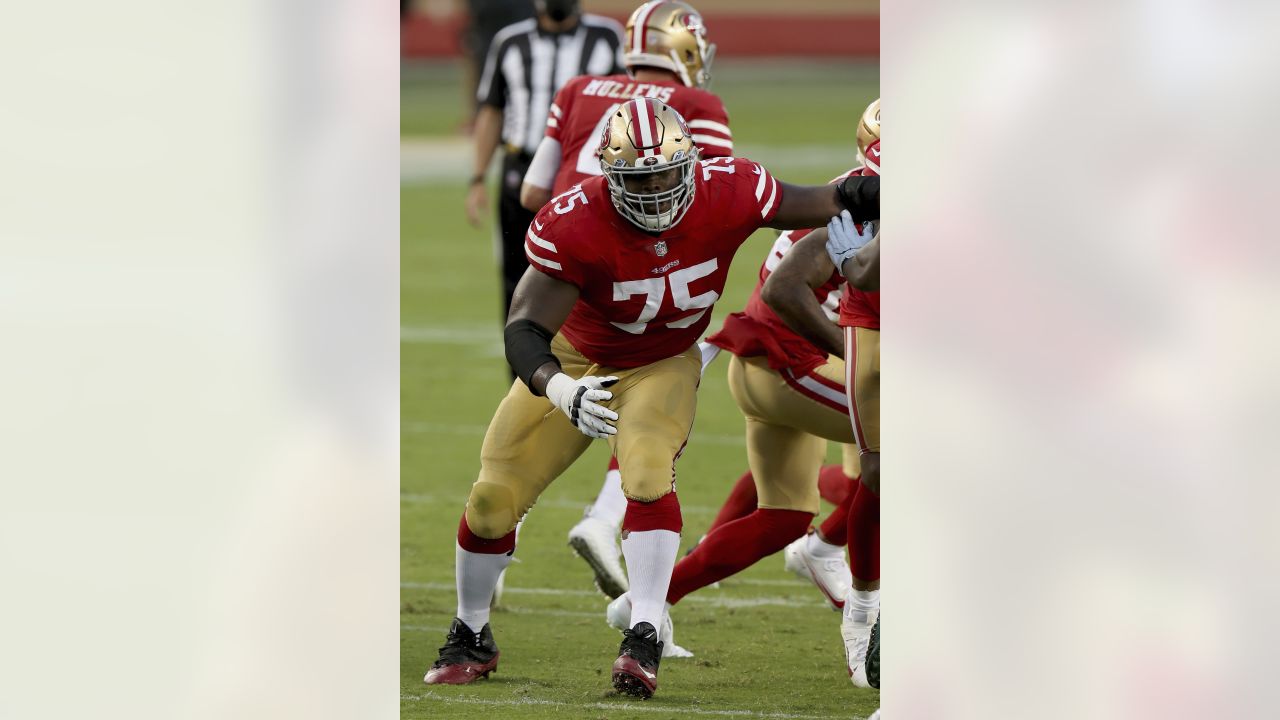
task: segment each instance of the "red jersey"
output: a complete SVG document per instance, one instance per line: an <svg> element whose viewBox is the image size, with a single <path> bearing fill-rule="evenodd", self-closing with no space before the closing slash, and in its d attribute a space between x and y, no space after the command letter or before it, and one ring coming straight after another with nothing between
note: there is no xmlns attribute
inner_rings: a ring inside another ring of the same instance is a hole
<svg viewBox="0 0 1280 720"><path fill-rule="evenodd" d="M637 97L652 97L669 105L684 117L703 159L732 155L732 142L726 109L718 96L698 88L687 87L677 81L652 83L638 82L624 74L608 76L579 76L570 80L557 92L548 117L546 136L559 142L561 150L560 162L552 189L553 195L558 195L591 177L602 175L596 153L607 119L618 106Z"/></svg>
<svg viewBox="0 0 1280 720"><path fill-rule="evenodd" d="M880 308L880 291L863 291L846 285L843 297L839 306L839 325L846 327L858 327L879 330L880 326L879 312Z"/></svg>
<svg viewBox="0 0 1280 720"><path fill-rule="evenodd" d="M780 235L760 269L757 284L744 310L727 316L721 330L707 339L711 343L740 357L767 356L770 367L778 371L789 369L797 375L807 374L815 368L827 362L827 353L794 331L763 302L760 295L765 281L794 244L813 231L813 229L785 231ZM837 321L837 312L845 284L840 274L834 270L825 282L813 291L824 312L833 323ZM862 168L855 168L833 179L832 184L858 172Z"/></svg>
<svg viewBox="0 0 1280 720"><path fill-rule="evenodd" d="M560 331L583 356L606 367L634 368L677 355L694 346L710 322L710 310L723 291L731 261L738 248L755 231L773 219L781 203L781 187L762 166L745 159L719 158L695 164L694 198L679 224L658 234L643 231L621 216L613 206L604 177L591 178L552 200L538 213L526 236L525 248L531 267L579 288L581 295Z"/></svg>

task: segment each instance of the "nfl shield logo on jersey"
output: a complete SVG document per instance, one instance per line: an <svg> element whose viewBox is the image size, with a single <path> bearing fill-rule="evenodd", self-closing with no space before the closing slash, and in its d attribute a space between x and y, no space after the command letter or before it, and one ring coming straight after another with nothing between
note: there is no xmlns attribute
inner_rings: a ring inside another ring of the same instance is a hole
<svg viewBox="0 0 1280 720"><path fill-rule="evenodd" d="M663 257L667 254L668 250L667 245L665 241L658 241L654 246L654 250L657 256Z"/></svg>

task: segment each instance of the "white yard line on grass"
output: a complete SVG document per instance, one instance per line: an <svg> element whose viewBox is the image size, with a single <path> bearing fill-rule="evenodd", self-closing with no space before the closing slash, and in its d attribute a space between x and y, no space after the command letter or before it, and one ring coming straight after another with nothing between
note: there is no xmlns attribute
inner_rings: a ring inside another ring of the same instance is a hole
<svg viewBox="0 0 1280 720"><path fill-rule="evenodd" d="M718 596L714 594L694 594L686 597L686 601L696 604L727 608L738 608L768 606L797 607L825 607L825 604L816 598L805 600L779 596L731 597ZM539 587L515 587L507 586L503 592L511 594L588 597L603 601L602 596L596 591ZM454 583L432 582L401 582L401 588L405 589L455 592Z"/></svg>
<svg viewBox="0 0 1280 720"><path fill-rule="evenodd" d="M774 718L782 720L827 720L831 718L844 716L821 716L747 710L716 710L686 707L665 707L657 705L639 705L625 702L609 703L602 702L590 703L574 703L528 698L513 700L488 699L469 697L450 697L431 692L419 695L401 695L401 700L410 702L433 701L449 703L494 706L547 706L596 710L605 710L672 715L694 715L724 717L763 718Z"/></svg>
<svg viewBox="0 0 1280 720"><path fill-rule="evenodd" d="M402 184L426 182L457 182L469 176L472 171L473 152L470 143L460 138L402 138L400 145L400 179ZM825 169L834 173L837 168L850 167L854 161L850 143L781 145L753 144L739 145L737 156L749 158L784 176L788 173L814 169Z"/></svg>
<svg viewBox="0 0 1280 720"><path fill-rule="evenodd" d="M494 611L499 617L504 614L556 617L583 618L603 620L605 616L602 610L592 611L583 611L513 607L500 606ZM447 632L447 627L411 625L401 625L402 630L429 632ZM603 595L596 595L603 601L605 599Z"/></svg>

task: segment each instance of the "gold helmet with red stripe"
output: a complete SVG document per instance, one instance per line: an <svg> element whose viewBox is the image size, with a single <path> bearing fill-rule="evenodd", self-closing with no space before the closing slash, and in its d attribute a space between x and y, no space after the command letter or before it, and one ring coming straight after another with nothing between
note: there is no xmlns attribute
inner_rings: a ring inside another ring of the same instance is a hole
<svg viewBox="0 0 1280 720"><path fill-rule="evenodd" d="M860 118L857 129L858 160L861 162L865 159L867 150L870 145L880 139L880 99L878 98L870 103Z"/></svg>
<svg viewBox="0 0 1280 720"><path fill-rule="evenodd" d="M663 0L650 0L634 11L627 22L624 52L624 63L629 70L642 65L673 71L686 86L703 88L709 83L710 69L716 46L707 43L705 27L697 10L686 3Z"/></svg>
<svg viewBox="0 0 1280 720"><path fill-rule="evenodd" d="M684 119L676 110L656 99L640 97L618 106L604 128L598 154L613 202L619 213L641 229L660 232L677 225L693 202L695 170L698 152Z"/></svg>
<svg viewBox="0 0 1280 720"><path fill-rule="evenodd" d="M881 147L880 140L876 139L866 148L866 156L864 162L864 167L861 173L862 176L879 176L881 173L880 169L881 159Z"/></svg>

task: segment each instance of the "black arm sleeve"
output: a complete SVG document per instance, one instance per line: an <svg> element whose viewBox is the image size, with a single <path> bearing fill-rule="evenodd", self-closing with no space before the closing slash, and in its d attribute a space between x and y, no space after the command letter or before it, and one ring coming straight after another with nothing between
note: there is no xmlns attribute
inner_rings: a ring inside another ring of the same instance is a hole
<svg viewBox="0 0 1280 720"><path fill-rule="evenodd" d="M878 220L880 215L879 200L879 184L880 178L875 176L851 176L844 179L837 187L837 194L840 204L849 211L854 221L859 223Z"/></svg>
<svg viewBox="0 0 1280 720"><path fill-rule="evenodd" d="M533 390L530 382L534 373L546 363L550 362L560 367L559 359L551 352L550 343L554 335L544 327L528 319L518 319L507 324L504 331L505 351L507 361L516 374L529 388L534 395L542 394Z"/></svg>

